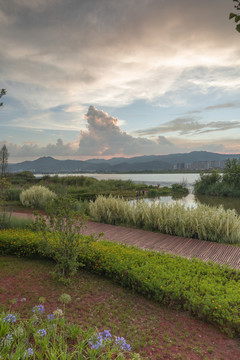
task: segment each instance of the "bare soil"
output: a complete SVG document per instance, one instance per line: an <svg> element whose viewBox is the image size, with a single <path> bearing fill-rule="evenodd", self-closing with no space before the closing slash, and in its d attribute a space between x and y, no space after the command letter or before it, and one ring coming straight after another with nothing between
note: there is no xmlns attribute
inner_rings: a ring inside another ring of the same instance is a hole
<svg viewBox="0 0 240 360"><path fill-rule="evenodd" d="M195 319L187 313L167 308L163 306L112 283L108 280L81 270L73 278L71 284L67 286L53 280L49 273L53 268L54 264L50 261L27 259L6 256L0 258L0 311L8 310L20 312L23 317L28 316L33 306L37 304L39 297L46 297L45 309L47 314L60 307L59 296L63 293L67 293L72 296L72 301L67 305L66 312L68 318L84 327L91 326L100 330L107 329L111 330L114 335L124 336L135 352L139 353L146 359L159 359L174 360L178 359L193 360L240 360L240 339L231 339L214 326ZM20 300L26 298L25 302Z"/></svg>

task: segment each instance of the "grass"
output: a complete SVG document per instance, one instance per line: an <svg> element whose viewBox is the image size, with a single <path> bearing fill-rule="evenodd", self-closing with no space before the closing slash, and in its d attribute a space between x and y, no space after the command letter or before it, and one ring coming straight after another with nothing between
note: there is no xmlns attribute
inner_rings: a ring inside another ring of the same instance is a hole
<svg viewBox="0 0 240 360"><path fill-rule="evenodd" d="M35 178L34 175L28 172L22 172L24 173L10 174L8 179L11 183L11 187L7 192L7 200L11 202L14 201L19 201L21 191L28 189L34 185L46 187L58 195L68 195L74 198L74 199L83 201L86 200L94 199L101 194L107 196L111 194L114 196L121 196L125 198L132 199L136 198L136 191L140 192L141 196L143 190L148 190L151 197L170 195L176 196L185 196L189 193L185 186L179 184L175 184L171 187L165 187L158 189L156 186L143 184L136 184L130 180L111 179L105 180L98 180L94 178L83 176L68 176L60 177L57 175L51 177L49 176L44 176L39 179Z"/></svg>
<svg viewBox="0 0 240 360"><path fill-rule="evenodd" d="M192 317L186 312L177 311L163 306L121 287L102 277L80 270L72 279L71 284L67 286L53 280L49 275L49 271L52 271L54 265L51 261L26 259L6 256L0 258L1 279L0 294L0 311L6 311L10 308L12 312L19 312L22 317L27 317L42 295L46 298L45 308L47 313L51 313L61 305L58 299L62 293L68 293L73 300L66 306L66 315L69 320L79 325L84 331L90 327L100 331L107 329L117 336L123 336L131 346L134 352L139 353L145 359L166 359L170 360L181 359L203 359L207 360L220 359L238 360L240 356L240 346L237 340L230 339L225 335L221 333L214 327ZM24 297L28 300L25 302L19 301Z"/></svg>
<svg viewBox="0 0 240 360"><path fill-rule="evenodd" d="M225 211L222 206L215 208L199 203L196 208L187 208L183 205L177 203L171 204L167 204L154 202L149 205L142 201L131 204L124 199L118 198L99 196L94 203L92 200L89 205L90 215L95 221L109 223L113 223L141 228L152 231L156 231L167 234L192 238L197 238L202 240L226 243L240 243L240 219L235 210L229 210Z"/></svg>
<svg viewBox="0 0 240 360"><path fill-rule="evenodd" d="M30 228L33 224L33 219L29 217L30 218L16 216L12 216L11 213L12 212L8 213L4 212L2 214L0 210L0 229L4 229L8 228L15 229L25 229Z"/></svg>
<svg viewBox="0 0 240 360"><path fill-rule="evenodd" d="M131 354L131 347L123 337L113 336L109 330L104 330L101 332L93 328L88 327L85 331L78 325L68 321L65 314L66 306L71 300L71 296L65 293L60 296L58 300L61 304L62 309L58 308L50 314L46 314L44 304L46 299L43 297L39 297L38 304L34 306L27 319L23 318L17 313L2 312L0 315L0 334L1 340L0 344L1 358L14 360L28 358L52 360L57 359L80 360L90 360L97 359L108 360L113 358L117 360L131 359L140 360L139 354ZM25 297L20 299L20 303L28 300Z"/></svg>

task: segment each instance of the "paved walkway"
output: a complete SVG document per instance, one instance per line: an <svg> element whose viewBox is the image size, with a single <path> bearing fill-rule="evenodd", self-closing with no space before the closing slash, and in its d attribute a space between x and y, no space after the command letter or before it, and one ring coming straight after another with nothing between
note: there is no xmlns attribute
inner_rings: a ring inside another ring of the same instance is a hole
<svg viewBox="0 0 240 360"><path fill-rule="evenodd" d="M104 234L103 238L109 240L136 246L145 249L149 249L157 251L162 251L189 258L195 257L207 261L211 260L216 263L225 264L229 265L229 266L240 270L240 247L194 239L168 235L137 229L128 228L120 226L111 225L89 221L86 224L88 228L83 231L87 235L94 233L97 235L98 233L103 232ZM14 213L15 216L24 217L32 216L31 214L21 213Z"/></svg>
<svg viewBox="0 0 240 360"><path fill-rule="evenodd" d="M195 257L206 261L210 260L217 263L230 265L229 266L240 270L240 247L194 239L168 235L137 229L123 227L88 221L87 224L88 228L83 232L86 234L98 233L103 232L104 234L103 238L108 240L135 246L145 249L151 249L157 251L163 251L189 258Z"/></svg>

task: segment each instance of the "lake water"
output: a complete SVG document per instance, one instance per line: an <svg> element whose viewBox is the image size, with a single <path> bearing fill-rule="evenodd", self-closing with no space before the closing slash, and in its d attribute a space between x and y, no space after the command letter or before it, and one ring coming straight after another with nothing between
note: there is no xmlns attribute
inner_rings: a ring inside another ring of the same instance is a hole
<svg viewBox="0 0 240 360"><path fill-rule="evenodd" d="M113 179L130 180L134 181L136 183L144 183L148 185L155 185L160 184L160 186L170 186L175 183L185 183L189 188L193 188L193 185L196 180L199 179L199 174L194 173L180 174L107 174L85 173L80 174L58 174L59 177L68 176L84 176L91 177L95 178L99 180ZM44 176L44 174L35 174L36 177L40 177ZM51 177L57 174L51 174Z"/></svg>
<svg viewBox="0 0 240 360"><path fill-rule="evenodd" d="M170 186L175 183L185 183L191 193L187 196L178 200L175 200L170 196L161 197L155 200L160 201L166 203L177 201L187 206L196 206L198 201L205 204L212 206L217 206L222 205L226 209L235 209L240 215L240 199L234 198L222 198L207 196L196 196L192 193L193 189L194 182L199 179L200 175L195 173L190 173L184 174L180 173L176 174L101 174L86 173L82 174L58 174L59 177L66 176L82 176L93 177L99 180L114 179L129 180L129 179L137 183L144 183L148 185L156 185L160 184L161 187L166 186ZM44 176L44 174L36 174L35 176L39 178L40 177ZM155 199L145 199L145 201L149 202ZM54 177L54 174L49 175Z"/></svg>

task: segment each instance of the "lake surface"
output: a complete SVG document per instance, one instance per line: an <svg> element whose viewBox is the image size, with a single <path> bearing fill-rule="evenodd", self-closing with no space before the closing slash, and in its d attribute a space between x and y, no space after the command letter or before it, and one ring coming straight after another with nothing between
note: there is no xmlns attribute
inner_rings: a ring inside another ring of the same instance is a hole
<svg viewBox="0 0 240 360"><path fill-rule="evenodd" d="M160 184L160 186L170 186L175 183L185 183L189 188L193 188L193 185L196 180L199 179L200 175L195 173L180 174L107 174L85 173L79 174L57 174L59 177L68 176L84 176L91 177L95 178L99 180L113 179L130 180L134 181L136 183L144 183L148 185L156 185ZM47 174L35 174L36 177L41 177ZM52 174L49 176L54 176L56 174Z"/></svg>
<svg viewBox="0 0 240 360"><path fill-rule="evenodd" d="M155 200L160 201L165 203L169 203L174 201L178 201L182 204L189 206L197 206L197 202L203 203L212 206L217 206L222 205L226 209L235 209L240 216L240 199L236 198L223 198L207 196L196 196L192 193L195 181L199 179L200 175L196 173L190 173L184 174L180 173L176 174L105 174L85 173L80 174L58 174L59 177L68 176L83 176L92 177L101 180L112 179L131 180L137 183L144 183L148 185L156 185L160 184L160 186L170 186L175 183L185 183L191 193L187 196L178 200L174 200L171 196L160 197L156 199L145 199L146 202L150 202ZM36 174L35 176L39 178L47 174ZM57 174L52 174L49 176L53 176Z"/></svg>
<svg viewBox="0 0 240 360"><path fill-rule="evenodd" d="M216 207L221 205L223 206L225 210L231 209L235 209L238 214L240 215L240 199L232 198L223 198L207 196L197 196L192 193L191 193L185 197L182 198L177 200L172 198L171 196L164 196L157 198L151 199L153 198L148 198L144 199L145 202L150 203L154 201L159 201L163 203L170 203L177 202L186 206L187 207L196 207L198 203L198 202L204 204L211 206L215 206ZM133 200L133 202L135 201L139 201L137 200Z"/></svg>

